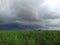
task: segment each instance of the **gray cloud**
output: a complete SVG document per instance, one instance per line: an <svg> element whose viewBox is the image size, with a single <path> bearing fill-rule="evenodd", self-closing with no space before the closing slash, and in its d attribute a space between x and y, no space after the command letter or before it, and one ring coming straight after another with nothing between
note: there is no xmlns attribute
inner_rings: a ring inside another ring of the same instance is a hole
<svg viewBox="0 0 60 45"><path fill-rule="evenodd" d="M41 1L35 0L0 0L1 4L0 5L1 9L0 7L0 24L6 24L15 22L19 24L19 25L24 24L25 26L29 26L32 25L30 26L34 25L38 27L37 25L40 25L41 21L40 23L41 18L39 16L39 12L40 14L39 10L40 6L39 8L40 4L39 3L43 1L39 0ZM41 27L43 26L39 26L39 28Z"/></svg>
<svg viewBox="0 0 60 45"><path fill-rule="evenodd" d="M51 2L49 2L49 0L47 1L47 0L0 0L1 3L0 3L0 23L7 24L7 23L12 23L12 22L15 22L18 23L20 26L22 24L26 26L32 26L33 25L38 27L38 29L53 29L54 28L54 29L60 29L59 27L60 27L60 24L59 23L60 23L60 13L59 13L60 12L60 8L59 8L60 6L59 3L57 4L57 8L56 5L53 4L48 4L51 3ZM54 8L54 6L56 7ZM60 1L58 0L58 1ZM56 3L56 1L55 2ZM49 3L48 2L49 2ZM53 3L53 2L52 2ZM49 6L50 5L50 6ZM38 25L38 26L37 25Z"/></svg>
<svg viewBox="0 0 60 45"><path fill-rule="evenodd" d="M41 5L41 8L43 10L43 24L44 24L44 27L47 27L45 29L60 29L60 13L59 12L60 12L60 8L59 8L60 7L59 3L60 4L60 0L52 0L52 1L51 0L48 0L49 2L44 3L43 5ZM53 1L55 1L53 2ZM50 2L51 1L51 2ZM51 4L50 4L51 3ZM48 5L48 6L47 5Z"/></svg>

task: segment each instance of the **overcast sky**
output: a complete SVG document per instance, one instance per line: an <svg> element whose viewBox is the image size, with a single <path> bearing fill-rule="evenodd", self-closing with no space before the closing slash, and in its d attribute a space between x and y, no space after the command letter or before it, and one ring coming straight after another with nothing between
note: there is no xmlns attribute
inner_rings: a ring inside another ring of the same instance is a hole
<svg viewBox="0 0 60 45"><path fill-rule="evenodd" d="M30 26L28 25L36 25L41 26L39 28L40 30L40 28L43 29L60 29L60 0L0 0L0 23L4 23L5 25L5 23L16 22L20 24L26 25ZM43 28L41 28L41 27L42 27Z"/></svg>

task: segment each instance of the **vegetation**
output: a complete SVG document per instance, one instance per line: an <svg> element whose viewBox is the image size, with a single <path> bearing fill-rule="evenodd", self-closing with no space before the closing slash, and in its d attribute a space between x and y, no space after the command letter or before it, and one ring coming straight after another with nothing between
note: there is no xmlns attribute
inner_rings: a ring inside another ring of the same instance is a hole
<svg viewBox="0 0 60 45"><path fill-rule="evenodd" d="M60 31L0 31L0 45L60 45Z"/></svg>

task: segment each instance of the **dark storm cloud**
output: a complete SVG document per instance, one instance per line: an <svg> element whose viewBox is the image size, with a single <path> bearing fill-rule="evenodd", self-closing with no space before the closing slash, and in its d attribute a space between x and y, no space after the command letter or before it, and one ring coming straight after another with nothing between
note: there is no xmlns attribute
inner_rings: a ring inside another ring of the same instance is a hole
<svg viewBox="0 0 60 45"><path fill-rule="evenodd" d="M55 12L49 11L50 10L50 8L48 8L46 5L48 3L44 4L45 1L47 1L47 0L0 0L1 3L0 3L0 24L6 24L7 25L7 24L14 23L17 24L19 27L24 27L24 29L28 27L29 30L29 26L31 29L53 29L52 27L54 27L55 30L57 26L59 30L59 27L58 26L60 22L60 19L59 19L60 18L60 14L59 13L57 13L57 11ZM52 9L51 9L52 10ZM54 10L55 10L55 9ZM21 25L22 24L22 25ZM13 26L13 25L12 26Z"/></svg>
<svg viewBox="0 0 60 45"><path fill-rule="evenodd" d="M38 7L37 7L37 2L35 2L34 0L33 1L28 1L28 0L12 0L11 2L10 0L6 0L7 2L4 2L4 0L1 0L1 2L3 2L1 5L5 5L6 8L4 8L4 6L0 6L5 9L1 9L1 14L0 14L0 17L3 18L1 20L4 21L5 20L5 21L10 21L10 20L27 20L28 21L30 20L33 21L33 20L37 20L36 17L38 13ZM3 4L3 3L7 3L7 4ZM7 5L7 4L9 4ZM37 17L37 18L39 18ZM9 20L9 19L11 19ZM9 1L10 1L10 2ZM8 2L9 2L9 3ZM5 19L6 19L6 20Z"/></svg>
<svg viewBox="0 0 60 45"><path fill-rule="evenodd" d="M34 27L37 29L41 29L42 26L40 26L41 20L43 18L39 18L42 16L39 15L40 11L39 13L40 9L40 4L41 4L43 0L42 1L40 0L41 1L37 0L0 0L1 4L0 5L1 9L0 7L0 24L7 24L5 25L15 22L19 24L19 28L20 27L22 27L20 25L23 24L25 26L34 28ZM36 28L36 27L37 27L38 28Z"/></svg>

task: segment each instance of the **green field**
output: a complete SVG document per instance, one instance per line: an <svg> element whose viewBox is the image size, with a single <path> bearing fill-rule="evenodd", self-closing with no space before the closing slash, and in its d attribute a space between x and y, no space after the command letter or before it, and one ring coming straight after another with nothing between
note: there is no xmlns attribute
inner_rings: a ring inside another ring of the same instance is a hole
<svg viewBox="0 0 60 45"><path fill-rule="evenodd" d="M0 45L60 45L60 31L0 31Z"/></svg>

